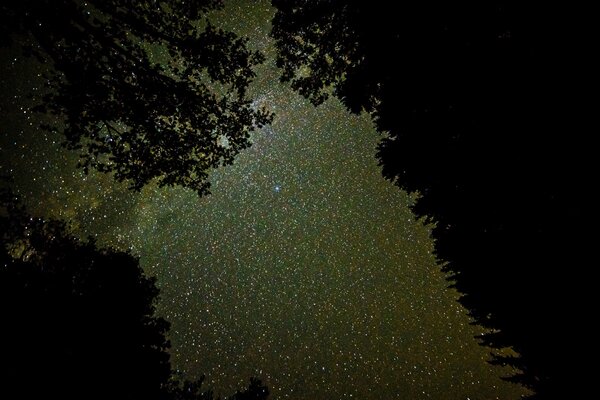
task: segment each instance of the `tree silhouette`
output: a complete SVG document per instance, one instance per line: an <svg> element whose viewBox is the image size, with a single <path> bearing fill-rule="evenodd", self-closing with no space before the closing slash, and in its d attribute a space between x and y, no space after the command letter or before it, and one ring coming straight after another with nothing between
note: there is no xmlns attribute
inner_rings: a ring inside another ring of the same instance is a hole
<svg viewBox="0 0 600 400"><path fill-rule="evenodd" d="M269 391L267 387L263 385L259 379L255 378L251 378L249 386L246 390L241 392L239 391L230 398L233 400L263 400L267 399L269 395Z"/></svg>
<svg viewBox="0 0 600 400"><path fill-rule="evenodd" d="M205 377L203 377L197 381L193 382L185 380L181 381L173 379L169 390L170 400L213 400L214 396L213 390L203 391L202 386ZM247 389L243 391L239 391L230 397L226 397L225 399L236 400L267 400L269 393L268 388L262 384L261 380L255 378L251 378L250 383Z"/></svg>
<svg viewBox="0 0 600 400"><path fill-rule="evenodd" d="M159 293L154 278L145 277L136 258L127 253L97 247L93 240L81 241L70 235L63 222L29 216L17 198L9 190L1 189L0 194L0 303L2 356L0 360L0 397L27 399L50 398L73 399L127 399L212 400L213 392L202 390L203 378L195 382L180 379L171 369L167 351L170 345L165 337L169 327L167 321L154 315L154 304ZM233 398L246 399L266 399L268 390L253 378L247 391L236 394Z"/></svg>
<svg viewBox="0 0 600 400"><path fill-rule="evenodd" d="M517 2L448 2L440 5L427 2L389 2L272 0L278 10L271 30L277 46L282 79L317 105L333 93L353 112L368 111L379 129L389 135L379 145L378 156L384 175L404 190L420 194L412 211L434 224L437 256L462 296L461 301L480 324L494 331L482 338L482 343L493 348L514 347L521 357L496 357L494 362L516 366L522 372L511 378L533 390L540 399L558 395L577 375L570 352L556 349L559 342L569 347L578 341L569 328L575 318L556 311L567 309L576 316L582 306L576 293L582 285L580 270L585 264L585 196L576 194L589 185L591 154L578 115L575 88L581 84L571 63L577 56L577 45L565 30L558 29L557 21L566 22L565 9L527 6ZM560 273L570 267L572 274Z"/></svg>
<svg viewBox="0 0 600 400"><path fill-rule="evenodd" d="M82 242L71 236L62 222L30 217L10 192L3 190L1 226L0 309L3 320L2 328L3 358L2 393L18 398L162 398L165 394L163 386L170 378L169 356L166 352L169 344L165 337L169 325L164 319L154 316L154 303L158 294L154 279L145 276L139 266L138 260L129 254L108 249L99 249L93 241Z"/></svg>
<svg viewBox="0 0 600 400"><path fill-rule="evenodd" d="M214 396L212 391L203 391L202 386L205 379L204 375L197 381L182 380L178 379L174 377L169 384L169 392L170 396L169 399L176 400L212 400Z"/></svg>
<svg viewBox="0 0 600 400"><path fill-rule="evenodd" d="M66 147L80 151L80 165L86 172L90 168L112 173L117 180L129 182L132 189L138 190L155 178L159 185L179 185L193 189L201 195L209 192L208 172L212 168L232 163L236 154L249 145L249 135L252 130L269 122L271 117L267 111L254 109L246 95L246 88L254 75L252 67L263 60L263 55L246 48L246 40L212 26L204 17L207 12L221 6L218 0L129 1L125 0L89 1L10 0L1 4L0 44L9 44L14 40L23 46L27 53L48 64L47 94L36 109L56 116L57 124L43 126L50 130L60 130L64 133Z"/></svg>

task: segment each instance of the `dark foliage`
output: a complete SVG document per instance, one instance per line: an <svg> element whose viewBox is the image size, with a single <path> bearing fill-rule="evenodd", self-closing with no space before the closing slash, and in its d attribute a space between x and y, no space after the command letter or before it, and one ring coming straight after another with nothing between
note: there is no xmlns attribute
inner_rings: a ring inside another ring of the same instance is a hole
<svg viewBox="0 0 600 400"><path fill-rule="evenodd" d="M170 379L169 342L164 338L169 326L165 320L154 316L154 303L158 294L154 279L144 276L137 259L126 253L97 248L93 241L82 242L71 236L61 222L30 217L9 192L2 192L0 264L0 314L2 318L2 385L0 392L10 396L2 398L124 398L141 398L156 399L165 397L163 386Z"/></svg>
<svg viewBox="0 0 600 400"><path fill-rule="evenodd" d="M580 42L569 22L568 10L525 5L520 2L392 2L272 0L278 11L274 20L272 36L276 39L282 78L317 105L333 93L353 112L369 111L381 131L389 134L379 147L378 155L384 176L409 192L421 194L413 208L416 214L436 224L433 231L438 256L477 323L495 330L481 341L494 349L512 345L522 356L517 358L496 357L495 362L517 366L523 373L509 378L534 390L541 399L556 396L569 387L581 371L575 368L573 350L576 341L572 326L582 309L583 271L586 267L587 215L585 188L589 187L592 155L582 115L585 109L576 90L585 84L580 59Z"/></svg>
<svg viewBox="0 0 600 400"><path fill-rule="evenodd" d="M61 221L48 221L28 215L16 197L9 191L2 189L0 195L0 313L2 320L0 339L2 346L0 361L0 398L37 399L116 399L213 400L213 392L202 390L203 378L195 382L179 379L171 369L168 352L169 344L165 337L170 324L154 315L154 304L159 293L154 278L145 277L136 258L127 253L98 248L92 240L84 242L70 235ZM233 399L267 399L268 389L253 378L247 390L233 395Z"/></svg>
<svg viewBox="0 0 600 400"><path fill-rule="evenodd" d="M245 40L210 25L203 17L207 12L220 6L219 0L130 1L126 0L95 1L59 0L8 0L1 4L0 44L10 44L12 39L23 45L26 52L49 65L48 92L38 110L58 116L56 126L45 126L51 130L58 129L64 133L66 147L80 151L80 165L87 171L90 167L113 174L118 181L129 181L131 188L138 190L155 178L159 185L179 185L196 190L200 195L208 193L209 183L207 179L210 169L232 163L236 154L249 145L249 132L270 121L270 114L263 110L255 110L246 96L246 88L254 75L252 67L263 60L262 54L247 49Z"/></svg>
<svg viewBox="0 0 600 400"><path fill-rule="evenodd" d="M203 391L202 386L204 379L204 377L195 382L186 381L186 380L181 381L174 379L171 382L169 390L170 400L213 400L214 397L213 390ZM268 388L262 384L260 380L256 378L251 378L249 386L246 390L236 392L233 396L224 398L231 400L267 400L269 393Z"/></svg>
<svg viewBox="0 0 600 400"><path fill-rule="evenodd" d="M239 391L231 397L231 400L263 400L267 399L269 395L269 391L267 387L263 385L259 379L255 378L251 378L249 386L246 390L241 392Z"/></svg>

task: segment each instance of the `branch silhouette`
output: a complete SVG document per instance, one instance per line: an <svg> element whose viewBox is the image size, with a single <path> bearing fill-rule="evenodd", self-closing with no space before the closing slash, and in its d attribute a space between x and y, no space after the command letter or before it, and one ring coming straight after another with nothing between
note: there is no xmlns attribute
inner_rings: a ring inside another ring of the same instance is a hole
<svg viewBox="0 0 600 400"><path fill-rule="evenodd" d="M381 141L377 154L384 176L408 192L419 194L412 211L433 226L437 257L451 275L452 284L463 294L461 300L477 323L494 331L482 338L482 344L495 348L513 347L521 357L496 357L495 363L512 365L522 371L510 379L532 389L540 399L563 393L573 393L566 377L576 378L572 356L566 351L556 352L557 342L569 346L578 341L570 332L571 318L556 312L567 307L574 314L581 310L575 288L582 286L576 271L587 263L582 252L586 232L584 196L575 195L588 186L591 155L584 132L578 124L577 73L571 65L577 46L554 21L566 21L565 10L530 6L508 1L451 3L272 0L277 9L271 33L276 42L281 79L317 105L334 94L355 114L366 110L386 137ZM572 274L561 273L567 266L574 269Z"/></svg>
<svg viewBox="0 0 600 400"><path fill-rule="evenodd" d="M0 340L3 345L0 379L0 397L26 399L49 398L74 399L108 399L213 400L213 392L202 388L203 378L193 382L183 379L171 369L168 351L170 344L166 337L170 323L155 314L155 304L159 294L155 279L144 275L137 259L130 254L109 248L99 248L93 240L82 241L74 237L63 222L30 216L11 190L0 189L0 313L2 317ZM247 390L233 395L234 399L267 399L268 389L257 379L253 378Z"/></svg>
<svg viewBox="0 0 600 400"><path fill-rule="evenodd" d="M246 39L212 26L204 17L207 12L220 7L221 3L215 0L172 1L168 2L111 0L82 2L73 0L49 1L11 1L0 4L3 23L1 45L15 43L23 45L25 51L47 65L47 94L35 110L56 116L56 124L44 125L44 129L61 131L65 138L65 146L80 153L80 165L86 172L91 168L114 174L115 179L129 182L131 188L138 191L154 179L161 186L181 186L195 190L201 195L209 193L208 173L211 169L232 163L236 154L250 145L249 132L270 122L271 114L263 109L254 109L245 92L254 75L252 68L264 59L263 54L247 49Z"/></svg>

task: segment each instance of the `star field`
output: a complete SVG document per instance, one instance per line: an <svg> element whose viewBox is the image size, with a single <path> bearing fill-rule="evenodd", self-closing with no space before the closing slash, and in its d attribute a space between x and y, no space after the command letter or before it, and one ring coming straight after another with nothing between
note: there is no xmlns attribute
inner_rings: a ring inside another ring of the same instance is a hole
<svg viewBox="0 0 600 400"><path fill-rule="evenodd" d="M256 106L265 106L275 113L273 124L254 134L252 147L241 154L233 165L213 172L211 195L200 199L192 190L146 188L140 193L131 192L108 176L96 173L86 176L74 168L75 156L59 146L60 139L35 129L39 117L27 113L27 95L41 87L40 67L16 55L3 72L14 79L3 83L3 92L12 94L1 106L12 122L1 129L1 173L15 176L15 186L35 213L68 219L77 233L96 237L103 244L132 249L148 274L157 276L161 292L159 312L171 322L172 359L175 367L193 378L203 373L217 394L228 394L245 385L250 376L258 376L269 386L273 399L517 399L523 390L498 378L511 372L486 363L488 350L478 346L474 336L484 331L473 326L435 262L429 230L409 212L411 198L382 178L374 156L379 137L367 116L352 116L335 99L315 108L279 81L268 36L272 14L267 2L236 1L214 16L218 24L251 38L251 45L266 52L269 60L257 70L257 79L251 91Z"/></svg>

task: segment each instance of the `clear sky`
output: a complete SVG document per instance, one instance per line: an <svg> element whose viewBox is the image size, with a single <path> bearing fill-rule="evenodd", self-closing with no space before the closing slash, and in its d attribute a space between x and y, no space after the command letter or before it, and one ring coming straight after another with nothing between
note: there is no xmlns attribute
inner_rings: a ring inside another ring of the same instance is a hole
<svg viewBox="0 0 600 400"><path fill-rule="evenodd" d="M171 336L174 365L192 378L204 373L217 394L227 394L245 385L250 376L258 376L270 386L273 399L517 399L523 390L498 378L511 372L486 364L489 350L478 346L474 337L483 330L469 325L469 319L434 261L429 230L409 212L410 197L382 178L375 159L375 148L380 138L367 116L352 116L334 99L316 108L279 82L268 34L273 11L265 1L237 1L216 15L216 23L251 37L251 46L265 51L268 57L251 91L257 105L264 105L275 113L274 123L253 135L254 145L239 156L234 165L212 173L212 195L201 199L190 190L149 187L135 194L105 175L93 173L86 177L74 167L77 156L59 147L60 138L35 129L40 117L27 112L27 94L39 92L42 68L21 57L19 52L5 52L13 61L3 65L2 110L9 122L1 126L0 173L15 176L15 185L34 213L67 219L78 234L96 236L102 244L133 250L147 273L156 276L163 295L158 311L172 323Z"/></svg>

